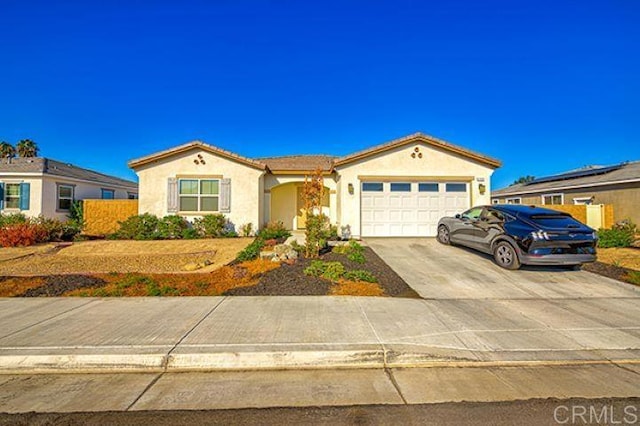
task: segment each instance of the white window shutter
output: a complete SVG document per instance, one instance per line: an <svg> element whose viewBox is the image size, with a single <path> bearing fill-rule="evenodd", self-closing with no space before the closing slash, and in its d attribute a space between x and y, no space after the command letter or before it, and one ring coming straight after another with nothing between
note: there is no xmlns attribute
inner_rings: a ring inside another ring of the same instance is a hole
<svg viewBox="0 0 640 426"><path fill-rule="evenodd" d="M167 201L167 212L176 214L179 210L178 189L178 178L168 178Z"/></svg>
<svg viewBox="0 0 640 426"><path fill-rule="evenodd" d="M220 200L219 198L220 206L220 213L230 213L231 209L231 179L221 179L220 186Z"/></svg>

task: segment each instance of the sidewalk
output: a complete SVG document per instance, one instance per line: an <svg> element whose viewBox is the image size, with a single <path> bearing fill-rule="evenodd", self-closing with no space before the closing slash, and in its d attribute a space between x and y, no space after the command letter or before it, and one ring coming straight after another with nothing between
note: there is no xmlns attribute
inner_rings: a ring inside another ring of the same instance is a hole
<svg viewBox="0 0 640 426"><path fill-rule="evenodd" d="M66 298L0 299L0 373L30 372L107 372L146 371L150 372L266 369L375 368L489 365L496 366L619 363L640 363L640 304L637 299L620 299L615 312L600 299L554 301L513 299L431 300L349 297L195 297L191 298L128 298L118 299Z"/></svg>

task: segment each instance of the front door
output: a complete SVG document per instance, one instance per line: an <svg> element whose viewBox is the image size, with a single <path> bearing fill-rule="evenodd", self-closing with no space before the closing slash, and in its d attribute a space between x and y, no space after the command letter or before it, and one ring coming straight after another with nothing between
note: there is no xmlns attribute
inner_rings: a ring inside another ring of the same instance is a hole
<svg viewBox="0 0 640 426"><path fill-rule="evenodd" d="M307 213L305 207L304 188L300 186L297 188L297 201L296 206L297 213L296 220L297 226L296 224L297 229L306 229L306 221Z"/></svg>

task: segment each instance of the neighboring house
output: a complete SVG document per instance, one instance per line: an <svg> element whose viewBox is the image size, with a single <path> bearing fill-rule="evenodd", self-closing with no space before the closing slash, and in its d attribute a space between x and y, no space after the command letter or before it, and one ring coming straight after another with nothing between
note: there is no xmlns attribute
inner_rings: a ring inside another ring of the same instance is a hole
<svg viewBox="0 0 640 426"><path fill-rule="evenodd" d="M249 222L258 227L271 221L282 221L289 230L305 229L305 214L302 187L306 177L319 168L324 175L325 195L323 211L343 233L357 236L435 236L438 219L461 212L474 204L488 204L490 200L490 176L501 163L497 160L421 133L418 133L342 157L319 155L300 155L270 158L246 158L199 141L195 141L132 161L128 164L138 174L140 188L139 213L151 213L156 215L179 214L190 219L203 214L220 212L226 215L236 227Z"/></svg>
<svg viewBox="0 0 640 426"><path fill-rule="evenodd" d="M535 204L549 205L566 204L612 204L615 222L625 219L631 219L635 224L640 223L640 160L611 166L592 166L552 176L536 179L528 183L514 185L492 192L492 203Z"/></svg>
<svg viewBox="0 0 640 426"><path fill-rule="evenodd" d="M69 214L71 205L74 200L93 199L117 199L138 198L138 186L135 182L122 179L54 160L40 157L33 158L13 158L0 160L0 212L5 214L19 212L31 217L42 215L49 218L54 218L65 220Z"/></svg>

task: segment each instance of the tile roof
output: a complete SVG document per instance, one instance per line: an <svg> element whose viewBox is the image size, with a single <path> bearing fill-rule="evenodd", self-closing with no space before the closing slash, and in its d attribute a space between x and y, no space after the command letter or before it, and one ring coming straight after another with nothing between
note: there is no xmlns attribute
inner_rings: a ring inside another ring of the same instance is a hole
<svg viewBox="0 0 640 426"><path fill-rule="evenodd" d="M545 177L543 182L537 183L533 182L528 184L518 184L492 191L492 197L497 197L540 192L570 188L574 188L598 186L616 183L640 181L640 160L622 164L619 167L605 173L586 176L582 176L565 178L567 172L552 176ZM591 172L598 169L590 168L583 169ZM569 173L574 174L575 170Z"/></svg>
<svg viewBox="0 0 640 426"><path fill-rule="evenodd" d="M17 173L40 173L94 182L106 185L115 186L122 186L137 189L139 185L135 182L119 178L76 166L72 164L42 157L26 158L19 157L8 160L4 159L0 160L0 173L6 174Z"/></svg>
<svg viewBox="0 0 640 426"><path fill-rule="evenodd" d="M250 158L244 157L234 153L208 144L202 141L194 140L185 144L149 155L129 161L129 167L134 168L150 163L154 161L166 158L176 154L186 152L195 148L200 148L204 150L259 169L264 169L266 168L265 164Z"/></svg>
<svg viewBox="0 0 640 426"><path fill-rule="evenodd" d="M269 170L274 171L314 171L317 169L324 171L330 171L333 165L333 161L336 157L325 155L291 155L293 156L271 157L259 158L255 160L265 163Z"/></svg>
<svg viewBox="0 0 640 426"><path fill-rule="evenodd" d="M378 145L346 156L336 159L333 165L337 166L355 161L382 152L392 149L396 147L416 142L422 142L475 160L489 165L496 168L501 166L501 162L496 159L476 152L420 132L419 132Z"/></svg>

